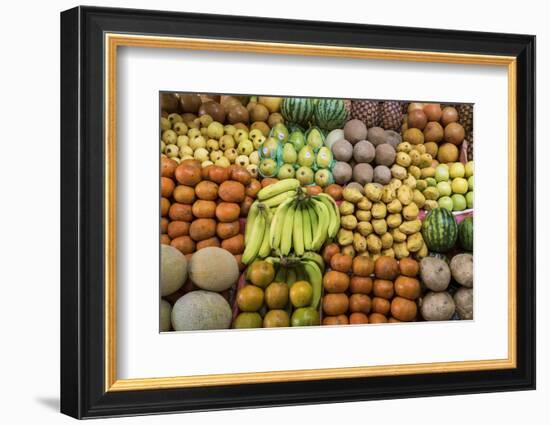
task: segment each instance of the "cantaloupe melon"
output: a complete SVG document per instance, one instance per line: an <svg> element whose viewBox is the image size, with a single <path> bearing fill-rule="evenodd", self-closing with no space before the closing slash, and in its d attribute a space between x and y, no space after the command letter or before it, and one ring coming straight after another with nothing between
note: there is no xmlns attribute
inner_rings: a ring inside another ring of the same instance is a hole
<svg viewBox="0 0 550 425"><path fill-rule="evenodd" d="M189 271L189 275L193 283L202 289L219 292L223 291L231 287L239 279L239 269L238 264L234 256L226 250L218 247L207 247L200 250L193 254L190 262Z"/></svg>
<svg viewBox="0 0 550 425"><path fill-rule="evenodd" d="M228 302L222 296L214 292L201 290L197 290L188 293L180 298L174 305L171 316L172 326L177 331L224 329L230 328L232 312Z"/></svg>
<svg viewBox="0 0 550 425"><path fill-rule="evenodd" d="M160 295L163 296L169 295L175 292L183 286L187 278L187 261L184 255L180 251L173 247L168 245L161 245L160 279Z"/></svg>

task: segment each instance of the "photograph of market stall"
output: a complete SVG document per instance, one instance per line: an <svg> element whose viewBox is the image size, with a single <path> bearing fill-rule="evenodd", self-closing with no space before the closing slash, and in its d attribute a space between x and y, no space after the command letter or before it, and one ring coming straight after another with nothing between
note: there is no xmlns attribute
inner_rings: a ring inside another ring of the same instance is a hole
<svg viewBox="0 0 550 425"><path fill-rule="evenodd" d="M160 332L275 327L349 325L473 319L473 234L474 174L473 105L404 101L222 95L162 92L160 96Z"/></svg>

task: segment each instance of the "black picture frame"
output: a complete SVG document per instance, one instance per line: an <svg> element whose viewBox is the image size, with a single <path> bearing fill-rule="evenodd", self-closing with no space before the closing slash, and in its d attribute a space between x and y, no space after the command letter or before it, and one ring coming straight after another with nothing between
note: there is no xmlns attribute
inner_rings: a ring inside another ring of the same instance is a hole
<svg viewBox="0 0 550 425"><path fill-rule="evenodd" d="M535 37L528 35L489 33L304 21L123 9L77 7L61 13L61 334L61 412L79 418L306 404L535 389L535 384L535 140ZM515 56L517 60L517 366L513 369L295 382L287 382L156 390L105 392L104 387L104 239L104 144L104 32L163 35L169 36L361 47L422 51Z"/></svg>

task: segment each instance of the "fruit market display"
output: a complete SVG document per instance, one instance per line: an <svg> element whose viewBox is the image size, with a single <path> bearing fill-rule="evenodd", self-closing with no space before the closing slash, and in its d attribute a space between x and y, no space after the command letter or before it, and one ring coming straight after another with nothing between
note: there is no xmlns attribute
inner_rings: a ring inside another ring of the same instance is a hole
<svg viewBox="0 0 550 425"><path fill-rule="evenodd" d="M160 281L159 330L164 331L382 324L419 321L473 320L473 210L474 204L473 105L368 100L171 93L160 94Z"/></svg>

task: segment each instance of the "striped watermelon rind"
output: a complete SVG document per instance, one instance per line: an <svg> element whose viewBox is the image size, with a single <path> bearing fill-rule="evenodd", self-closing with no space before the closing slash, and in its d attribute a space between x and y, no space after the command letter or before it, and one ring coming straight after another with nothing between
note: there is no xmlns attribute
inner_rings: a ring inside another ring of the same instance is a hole
<svg viewBox="0 0 550 425"><path fill-rule="evenodd" d="M286 122L289 122L290 126L297 125L307 128L313 117L314 109L314 104L311 98L305 98L289 97L283 99L281 106L281 113Z"/></svg>
<svg viewBox="0 0 550 425"><path fill-rule="evenodd" d="M341 99L320 99L315 106L314 112L316 124L321 128L328 131L338 128L343 128L348 118L348 113L343 100Z"/></svg>
<svg viewBox="0 0 550 425"><path fill-rule="evenodd" d="M467 217L462 220L458 226L458 239L461 247L465 250L469 251L473 251L473 217Z"/></svg>
<svg viewBox="0 0 550 425"><path fill-rule="evenodd" d="M444 208L437 208L430 211L425 218L422 225L422 236L429 250L432 251L442 253L446 252L452 249L457 241L458 229L454 216L451 212Z"/></svg>

